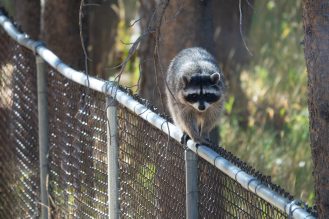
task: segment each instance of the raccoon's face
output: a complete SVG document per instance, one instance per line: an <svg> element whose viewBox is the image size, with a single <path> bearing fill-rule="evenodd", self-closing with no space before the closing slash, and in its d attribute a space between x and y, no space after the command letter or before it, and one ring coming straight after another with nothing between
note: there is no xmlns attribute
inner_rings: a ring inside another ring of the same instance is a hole
<svg viewBox="0 0 329 219"><path fill-rule="evenodd" d="M193 76L189 78L184 75L183 80L185 86L182 93L184 101L196 109L197 111L202 112L206 111L211 105L215 103L221 99L222 89L219 83L220 79L220 73L213 73L212 75L206 74L198 74Z"/></svg>

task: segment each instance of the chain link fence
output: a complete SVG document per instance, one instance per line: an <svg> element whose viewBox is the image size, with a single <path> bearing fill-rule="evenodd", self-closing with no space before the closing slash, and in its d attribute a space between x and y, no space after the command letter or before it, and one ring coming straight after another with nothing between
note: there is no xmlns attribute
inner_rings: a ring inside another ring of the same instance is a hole
<svg viewBox="0 0 329 219"><path fill-rule="evenodd" d="M39 179L38 150L37 100L36 79L34 59L34 54L13 41L1 29L0 42L0 124L1 128L0 135L0 192L1 196L0 203L0 218L34 217L38 216Z"/></svg>
<svg viewBox="0 0 329 219"><path fill-rule="evenodd" d="M108 189L107 129L106 102L107 95L76 83L64 77L51 66L47 66L48 84L49 134L49 209L52 218L109 218L108 200L109 196ZM10 38L4 30L0 27L0 195L0 218L39 218L41 204L39 198L39 168L36 75L35 55ZM186 218L186 187L184 152L187 148L155 127L122 104L118 104L117 119L119 139L119 212L121 218ZM289 215L247 189L204 159L198 158L199 218L262 218L288 218ZM292 201L292 197L269 180L222 148L218 148L216 152L246 172L252 175L285 198ZM138 101L144 103L140 98L134 97Z"/></svg>

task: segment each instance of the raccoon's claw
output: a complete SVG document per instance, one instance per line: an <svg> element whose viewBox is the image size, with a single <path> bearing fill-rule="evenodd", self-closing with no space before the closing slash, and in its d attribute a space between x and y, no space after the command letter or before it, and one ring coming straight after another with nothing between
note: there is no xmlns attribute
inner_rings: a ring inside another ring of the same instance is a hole
<svg viewBox="0 0 329 219"><path fill-rule="evenodd" d="M188 140L192 139L189 137L191 136L187 136L189 135L184 132L182 137L181 140L181 144L186 145Z"/></svg>

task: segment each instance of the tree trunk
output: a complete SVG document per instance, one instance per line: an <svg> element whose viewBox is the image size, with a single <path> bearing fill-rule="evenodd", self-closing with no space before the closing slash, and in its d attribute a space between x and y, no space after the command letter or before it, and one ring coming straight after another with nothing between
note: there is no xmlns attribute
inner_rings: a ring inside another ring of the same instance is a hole
<svg viewBox="0 0 329 219"><path fill-rule="evenodd" d="M176 56L178 52L185 48L198 46L206 49L215 56L213 36L212 10L213 6L213 1L209 0L200 1L192 0L171 0L165 12L160 31L160 37L157 42L157 33L150 34L143 40L140 47L139 54L141 61L141 72L140 95L148 100L163 112L167 112L165 100L165 80L167 67L172 59ZM205 209L215 209L214 206L219 209L225 209L224 202L218 199L218 191L211 192L210 199L213 200L211 204L205 203L201 200L203 196L206 192L200 187L200 215L208 215L209 212ZM144 20L154 19L154 10L156 5L154 1L145 0L141 0L141 13L140 17L145 18L141 23L142 32L147 31L148 23ZM215 183L221 181L215 173L216 172L208 171L206 166L203 162L199 162L199 184L203 185L207 183ZM165 193L160 193L160 204L164 217L167 211L166 207L165 200L161 198L166 196L175 197L175 191L165 191ZM211 141L218 142L219 135L217 127L211 134ZM214 215L218 217L223 215L215 211ZM214 177L209 177L207 173L211 175L213 173ZM157 50L159 54L154 54ZM215 150L219 148L212 148ZM170 164L163 164L165 166ZM160 181L159 184L164 183Z"/></svg>
<svg viewBox="0 0 329 219"><path fill-rule="evenodd" d="M320 218L328 218L329 212L329 165L328 167L329 159L329 91L328 87L329 83L329 63L328 65L329 49L328 42L329 36L328 32L329 22L328 16L329 12L329 3L325 0L319 0L315 1L311 0L304 0L304 17L303 15L305 35L304 39L305 45L305 50L304 50L308 74L308 81L309 97L308 104L310 116L310 136L313 162L314 164L314 173L316 201L319 217Z"/></svg>
<svg viewBox="0 0 329 219"><path fill-rule="evenodd" d="M45 0L45 4L43 9L41 25L41 29L42 39L46 42L47 46L51 50L61 58L64 62L68 64L72 67L81 70L83 66L84 60L83 52L81 44L79 28L79 16L80 0Z"/></svg>
<svg viewBox="0 0 329 219"><path fill-rule="evenodd" d="M141 44L139 54L141 61L141 72L140 95L150 101L163 112L167 111L165 105L165 94L164 96L166 71L170 62L178 52L185 48L196 46L200 46L205 48L214 54L213 49L211 7L212 1L204 1L186 0L182 1L176 0L172 0L169 4L164 16L160 30L161 34L159 44L159 57L160 61L159 65L155 65L154 55L155 39L156 34L150 34ZM151 17L155 7L154 1L145 0L141 0L141 17L146 18L141 24L142 26L142 31L145 31L147 27L147 21Z"/></svg>
<svg viewBox="0 0 329 219"><path fill-rule="evenodd" d="M244 92L241 87L240 76L243 66L249 63L250 55L243 42L240 30L240 22L239 1L215 0L213 9L214 23L214 36L216 52L219 62L223 68L223 72L228 83L228 95L233 95L235 100L234 104L233 113L237 115L239 123L242 127L247 127L248 123L248 117L249 113L247 107L248 100ZM252 7L254 4L254 0L244 1L246 0L241 0L242 22L243 37L247 38L250 29L253 11Z"/></svg>
<svg viewBox="0 0 329 219"><path fill-rule="evenodd" d="M148 34L142 40L138 51L138 55L140 59L140 76L139 93L142 97L151 101L154 106L160 106L160 101L157 101L154 94L155 86L154 86L156 79L154 64L153 56L155 44L155 34ZM140 22L141 30L142 33L147 31L148 27L153 15L153 12L155 9L156 4L154 0L140 0L140 4L139 15L142 18ZM158 89L155 94L159 95Z"/></svg>
<svg viewBox="0 0 329 219"><path fill-rule="evenodd" d="M29 35L32 39L38 39L40 32L40 13L41 11L40 0L16 0L15 3L15 21L22 27L23 31Z"/></svg>
<svg viewBox="0 0 329 219"><path fill-rule="evenodd" d="M110 72L107 68L113 59L113 53L112 49L115 42L115 38L117 33L117 28L119 20L118 14L116 12L113 8L113 6L118 7L118 0L107 0L105 1L97 1L98 6L90 6L88 11L89 33L89 46L90 48L89 55L91 59L91 64L90 69L92 74L97 75L101 78L107 80Z"/></svg>

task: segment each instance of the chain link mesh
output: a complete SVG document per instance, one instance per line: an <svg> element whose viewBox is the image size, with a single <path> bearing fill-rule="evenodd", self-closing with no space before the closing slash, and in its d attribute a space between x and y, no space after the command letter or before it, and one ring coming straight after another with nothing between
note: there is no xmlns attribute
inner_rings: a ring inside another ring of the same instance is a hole
<svg viewBox="0 0 329 219"><path fill-rule="evenodd" d="M78 85L64 78L49 67L49 104L50 128L50 192L54 205L53 217L62 217L83 218L105 218L107 214L107 166L105 100L105 96Z"/></svg>
<svg viewBox="0 0 329 219"><path fill-rule="evenodd" d="M0 137L0 218L37 217L39 214L39 185L38 146L37 105L36 78L34 56L31 52L13 42L1 28L0 33L0 127L1 125Z"/></svg>
<svg viewBox="0 0 329 219"><path fill-rule="evenodd" d="M52 218L108 218L107 169L106 96L68 80L48 66L48 94L50 148L49 153L50 164L49 187ZM34 55L12 41L4 32L0 29L0 205L0 218L39 217L39 193L37 133L37 99ZM185 184L184 147L124 107L118 104L119 152L120 210L121 218L185 218ZM288 218L288 216L246 189L204 160L199 158L198 170L199 174L199 218ZM239 162L224 151L219 151L234 163Z"/></svg>
<svg viewBox="0 0 329 219"><path fill-rule="evenodd" d="M124 107L120 106L118 116L119 114L120 164L120 179L122 192L121 197L122 202L121 207L123 218L185 218L185 183L184 160L184 148L180 145L176 143L161 132Z"/></svg>

